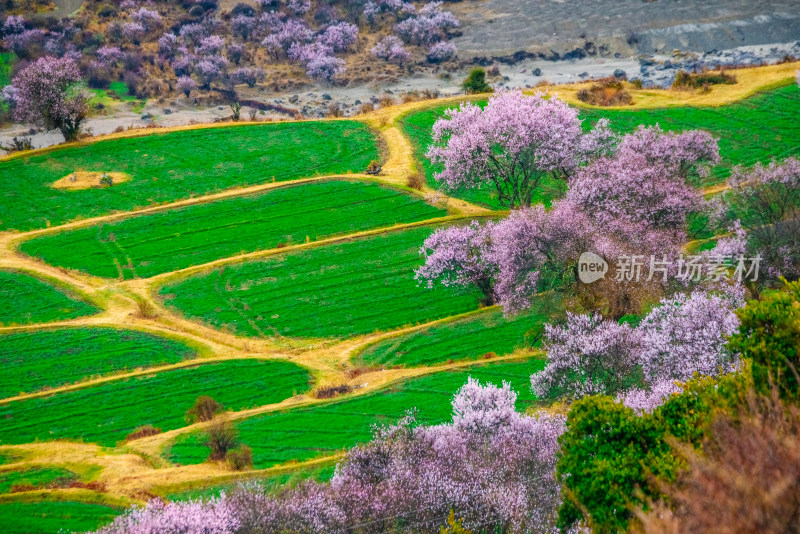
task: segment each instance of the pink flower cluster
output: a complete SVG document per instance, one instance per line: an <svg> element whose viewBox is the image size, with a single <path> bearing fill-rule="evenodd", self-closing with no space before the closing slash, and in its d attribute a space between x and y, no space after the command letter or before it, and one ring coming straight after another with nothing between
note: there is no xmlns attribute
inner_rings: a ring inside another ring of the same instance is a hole
<svg viewBox="0 0 800 534"><path fill-rule="evenodd" d="M429 2L404 20L395 25L395 33L408 43L412 44L429 46L439 41L446 39L449 30L459 27L460 23L451 12L441 10L442 2Z"/></svg>
<svg viewBox="0 0 800 534"><path fill-rule="evenodd" d="M393 35L390 35L385 37L380 41L371 49L371 53L376 57L392 63L401 64L407 63L410 59L410 54L399 38Z"/></svg>
<svg viewBox="0 0 800 534"><path fill-rule="evenodd" d="M560 500L559 484L554 477L559 436L565 431L564 417L542 413L530 417L515 410L516 395L506 383L501 387L483 385L471 379L453 397L453 422L435 426L417 426L412 413L395 425L376 429L372 442L352 449L338 466L330 483L308 483L274 496L244 488L229 496L203 504L197 502L164 504L156 501L143 508L133 509L99 534L147 534L158 532L225 534L236 532L282 533L287 532L384 532L398 530L420 532L435 531L444 524L451 509L466 528L476 531L494 531L552 533Z"/></svg>
<svg viewBox="0 0 800 534"><path fill-rule="evenodd" d="M490 98L484 110L468 101L458 109L447 110L444 117L438 120L433 126L433 144L427 154L433 163L442 165L443 169L435 178L450 189L491 187L497 190L500 202L510 207L529 206L533 192L545 176L567 177L583 162L581 121L577 118L577 110L568 106L563 100L542 94L527 96L516 90L499 93Z"/></svg>
<svg viewBox="0 0 800 534"><path fill-rule="evenodd" d="M219 499L213 499L209 501L166 502L156 499L149 501L145 507L133 507L127 513L116 518L112 524L98 530L96 534L144 534L167 533L196 534L234 534L240 531L241 522L230 503L223 494Z"/></svg>
<svg viewBox="0 0 800 534"><path fill-rule="evenodd" d="M441 279L448 285L474 285L479 279L488 300L496 299L509 313L528 307L531 297L568 273L582 252L591 251L604 257L610 264L623 255L656 255L660 260L677 258L687 238L687 214L702 207L703 199L688 182L700 166L718 161L717 141L704 132L665 133L658 127L642 128L618 141L604 121L585 135L575 112L562 101L540 95L529 97L517 92L506 92L493 97L484 110L469 103L450 111L434 125L434 145L428 152L433 162L444 165L437 177L449 188L494 186L503 201L516 208L508 218L480 230L474 224L469 233L483 232L482 247L476 248L466 238L465 230L440 230L429 238L422 250L427 262L417 272L418 278L430 282ZM568 192L547 211L542 207L527 207L538 184L544 176L567 177ZM481 277L474 277L479 265Z"/></svg>
<svg viewBox="0 0 800 534"><path fill-rule="evenodd" d="M88 112L89 95L81 85L82 78L76 63L71 59L45 56L37 60L21 71L13 80L15 107L14 113L17 121L40 124L47 129L59 129L68 141L75 140L79 131L80 124Z"/></svg>
<svg viewBox="0 0 800 534"><path fill-rule="evenodd" d="M540 398L577 397L593 394L619 395L627 405L650 409L677 389L675 382L684 382L695 376L716 376L734 371L738 367L739 357L726 348L727 338L737 331L739 324L736 310L744 305L743 288L731 285L726 292L697 290L688 295L680 293L664 299L635 327L604 319L598 315L569 315L565 326L546 325L544 343L548 361L543 371L532 376L532 388ZM637 384L640 369L644 384Z"/></svg>

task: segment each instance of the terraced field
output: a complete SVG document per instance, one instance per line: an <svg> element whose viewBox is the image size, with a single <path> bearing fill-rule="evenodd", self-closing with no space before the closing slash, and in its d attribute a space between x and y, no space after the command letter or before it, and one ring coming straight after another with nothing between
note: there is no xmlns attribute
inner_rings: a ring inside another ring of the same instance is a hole
<svg viewBox="0 0 800 534"><path fill-rule="evenodd" d="M412 367L441 364L449 361L472 360L494 355L504 356L520 350L526 350L536 345L545 322L552 321L560 312L559 303L547 295L534 304L529 312L505 318L501 309L494 308L467 317L430 326L416 331L385 339L368 346L354 358L359 365Z"/></svg>
<svg viewBox="0 0 800 534"><path fill-rule="evenodd" d="M478 307L478 292L463 293L449 288L422 289L414 279L414 269L421 264L419 247L434 228L423 227L304 250L231 266L164 286L160 292L168 307L181 311L186 316L240 335L254 336L343 337L398 328L465 312Z"/></svg>
<svg viewBox="0 0 800 534"><path fill-rule="evenodd" d="M452 413L450 401L454 392L466 382L468 376L499 385L506 380L518 394L518 407L522 408L534 401L529 384L531 374L542 367L544 363L539 359L518 362L489 364L456 371L446 371L410 380L371 394L318 406L277 412L249 418L238 425L241 441L252 447L255 467L262 468L294 460L302 460L334 453L370 439L373 424L393 424L410 409L417 409L417 420L430 425L450 420ZM206 459L209 451L204 444L206 434L198 432L184 435L168 449L167 459L182 464L200 463Z"/></svg>
<svg viewBox="0 0 800 534"><path fill-rule="evenodd" d="M77 298L72 291L55 287L48 283L23 273L0 270L0 301L3 305L0 309L0 326L17 325L50 322L71 319L88 315L95 313L99 310L90 304Z"/></svg>
<svg viewBox="0 0 800 534"><path fill-rule="evenodd" d="M72 501L22 502L0 502L0 522L3 526L4 534L60 534L65 527L75 532L84 532L93 530L112 521L124 508L117 506L110 506L101 504Z"/></svg>
<svg viewBox="0 0 800 534"><path fill-rule="evenodd" d="M328 479L338 453L370 438L372 424L393 423L413 406L424 424L450 420L452 394L471 376L497 384L506 379L519 394L519 408L533 404L529 376L545 365L535 348L542 324L563 314L559 301L543 296L529 313L504 318L498 308L480 309L479 295L440 287L428 291L416 282L412 271L422 262L418 247L439 224L460 224L499 207L489 192L461 192L434 205L404 186L417 165L432 173L423 157L434 120L451 103L404 103L357 119L208 128L106 140L0 160L0 296L5 305L0 313L0 509L0 532L51 532L93 529L151 493L181 499L213 495L235 487L237 479L256 480L268 489L307 478ZM581 109L588 123L607 115L621 132L656 122L669 129L710 128L719 137L725 163L713 171L712 180L724 179L732 166L800 152L800 89L787 85L723 107L613 110ZM206 423L188 427L183 415L199 395L208 394L226 406L243 442L253 448L256 470L235 474L222 462L207 462ZM109 187L67 191L49 185L75 171L123 172L132 179ZM103 482L100 490L45 487L70 478ZM350 394L318 399L316 388L338 385L354 387ZM163 433L123 443L130 431L148 423ZM663 92L663 98L695 103L711 96ZM384 173L370 178L362 174L370 160L382 159ZM563 184L549 184L538 199L547 203ZM338 178L280 184L296 179L334 175ZM634 94L636 101L652 101L652 90Z"/></svg>
<svg viewBox="0 0 800 534"><path fill-rule="evenodd" d="M243 253L314 241L341 234L348 234L375 228L419 221L446 215L445 211L426 204L421 198L373 183L346 181L328 181L283 188L259 194L210 202L47 236L26 242L21 247L22 251L57 266L76 269L101 277L118 278L148 277Z"/></svg>
<svg viewBox="0 0 800 534"><path fill-rule="evenodd" d="M30 469L19 471L14 471L0 472L0 493L7 493L17 486L16 490L19 491L19 486L31 486L35 488L43 488L58 481L66 481L75 479L76 475L70 471L59 468L41 468L37 469Z"/></svg>
<svg viewBox="0 0 800 534"><path fill-rule="evenodd" d="M0 416L4 421L0 434L0 443L17 444L50 439L71 439L111 446L122 440L138 426L150 424L165 431L183 426L185 413L199 395L209 395L229 409L239 410L278 402L308 389L310 376L306 370L288 362L256 360L230 360L110 382L78 390L55 394L51 396L11 402L0 406Z"/></svg>
<svg viewBox="0 0 800 534"><path fill-rule="evenodd" d="M196 129L139 137L113 139L0 162L0 230L9 229L26 230L62 224L71 220L96 216L218 192L231 187L279 182L312 176L364 171L371 160L380 158L373 133L362 123L346 121L246 125L235 127ZM51 188L52 183L77 171L127 173L131 180L110 187L67 190Z"/></svg>
<svg viewBox="0 0 800 534"><path fill-rule="evenodd" d="M718 137L722 161L713 171L704 185L718 183L729 175L731 168L738 164L747 165L800 154L800 125L796 119L800 110L800 89L795 83L755 95L737 103L715 107L674 107L659 109L616 109L582 108L580 114L587 128L603 117L610 119L612 128L623 133L631 131L641 125L659 124L665 130L678 131L694 129L704 129ZM456 103L410 113L401 119L400 124L413 145L415 155L431 184L437 184L433 176L436 170L424 156L431 141L431 128L436 120L443 115L445 109L457 107ZM459 198L494 208L498 207L495 195L488 190L469 190L453 193ZM551 197L545 193L539 199L546 202ZM477 100L478 105L484 105L486 100Z"/></svg>
<svg viewBox="0 0 800 534"><path fill-rule="evenodd" d="M28 393L74 383L92 377L104 376L126 370L176 363L196 356L196 350L180 342L138 331L112 328L70 328L0 335L0 363L4 370L0 378L0 398L12 397L24 392Z"/></svg>

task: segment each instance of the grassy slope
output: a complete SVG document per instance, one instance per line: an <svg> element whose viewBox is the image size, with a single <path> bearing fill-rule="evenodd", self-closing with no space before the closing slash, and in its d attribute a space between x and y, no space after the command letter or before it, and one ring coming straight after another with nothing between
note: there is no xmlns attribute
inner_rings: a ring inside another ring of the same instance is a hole
<svg viewBox="0 0 800 534"><path fill-rule="evenodd" d="M13 402L0 407L0 418L4 419L0 432L0 443L17 444L50 439L77 439L109 446L113 445L141 424L151 424L165 431L184 426L184 414L192 405L197 396L207 394L231 409L236 410L278 402L295 394L307 390L310 377L306 370L287 362L251 360L235 360L164 372L149 376L116 381L84 389L57 394L47 397Z"/></svg>
<svg viewBox="0 0 800 534"><path fill-rule="evenodd" d="M132 138L111 139L78 147L59 149L38 155L0 162L0 229L24 230L60 224L79 217L83 218L142 207L220 191L227 188L327 174L364 170L370 160L379 158L373 134L363 124L348 121L267 124L190 130ZM71 191L52 189L49 184L77 170L130 173L132 180L110 187Z"/></svg>
<svg viewBox="0 0 800 534"><path fill-rule="evenodd" d="M0 378L0 398L7 398L23 392L30 392L78 382L89 377L106 375L120 371L178 362L195 356L195 351L179 342L138 331L109 328L76 328L16 333L0 335L0 365L4 370Z"/></svg>
<svg viewBox="0 0 800 534"><path fill-rule="evenodd" d="M216 327L251 336L276 333L286 336L311 337L347 336L397 328L407 324L419 323L468 311L478 307L478 297L474 292L466 295L441 287L431 290L420 287L414 279L414 270L421 262L419 248L433 227L421 227L267 258L231 266L166 286L160 290L168 306L179 310L189 317L202 320Z"/></svg>
<svg viewBox="0 0 800 534"><path fill-rule="evenodd" d="M245 481L236 481L180 491L166 495L167 499L181 501L203 499L220 496L221 491L230 494L243 484L251 488L256 485L266 491L280 490L286 487L291 487L301 482L313 479L322 482L330 480L334 472L335 464L331 463L323 466L304 469L261 478L249 479Z"/></svg>
<svg viewBox="0 0 800 534"><path fill-rule="evenodd" d="M82 532L91 531L110 522L123 511L119 508L100 504L67 501L61 502L8 502L0 503L0 523L3 527L3 534L57 534L61 532Z"/></svg>
<svg viewBox="0 0 800 534"><path fill-rule="evenodd" d="M449 360L463 360L476 359L490 352L500 355L507 355L519 349L531 347L540 332L543 324L553 318L560 308L549 300L540 299L536 301L529 312L506 318L500 309L490 310L470 317L429 327L418 331L387 339L369 346L356 357L359 364L370 365L392 366L397 365L412 367L423 365L441 364Z"/></svg>
<svg viewBox="0 0 800 534"><path fill-rule="evenodd" d="M581 108L581 117L587 120L587 126L603 116L609 118L614 129L624 132L631 131L640 124L650 125L658 123L666 130L705 129L719 137L722 163L709 178L709 183L718 182L728 176L731 167L736 164L751 165L758 161L767 161L773 157L781 158L800 153L800 123L796 120L800 109L800 90L795 84L755 95L732 105L716 107L678 107L658 109L612 110ZM424 155L431 141L431 128L446 108L457 107L452 104L409 114L401 120L401 126L413 143L415 156L428 176L429 183L434 184L433 175L434 170ZM467 190L454 195L460 198L497 208L497 202L492 198L489 190Z"/></svg>
<svg viewBox="0 0 800 534"><path fill-rule="evenodd" d="M98 311L95 307L85 302L75 299L64 292L36 278L21 273L5 271L0 271L0 301L3 305L0 309L0 325L23 324L37 323L71 319L92 314Z"/></svg>
<svg viewBox="0 0 800 534"><path fill-rule="evenodd" d="M52 265L79 269L102 277L147 277L207 262L245 252L274 248L280 244L292 244L401 223L413 222L446 215L445 211L430 206L419 197L372 183L341 181L327 181L273 190L262 194L229 199L136 217L113 223L50 235L23 243L21 250L30 255L39 257Z"/></svg>
<svg viewBox="0 0 800 534"><path fill-rule="evenodd" d="M722 161L709 178L708 184L717 183L728 176L732 167L739 164L748 166L775 158L779 159L800 153L800 122L797 118L800 111L800 88L796 84L757 94L749 98L731 105L718 107L683 107L637 111L584 109L580 115L592 122L601 117L607 117L615 129L624 132L631 131L641 124L648 125L659 124L663 129L677 131L693 129L704 129L718 137Z"/></svg>
<svg viewBox="0 0 800 534"><path fill-rule="evenodd" d="M466 381L468 376L498 384L507 379L519 394L519 409L533 400L529 384L529 376L544 364L538 359L522 362L508 362L489 364L464 370L438 373L408 381L366 396L319 406L257 416L238 423L241 441L252 447L256 469L292 460L300 460L331 453L368 440L371 436L371 425L378 423L395 423L408 409L418 409L418 420L427 424L433 424L451 420L451 397ZM208 450L203 444L204 434L199 433L182 436L166 454L171 460L183 464L200 463L208 456Z"/></svg>
<svg viewBox="0 0 800 534"><path fill-rule="evenodd" d="M72 480L76 478L75 473L61 468L34 468L21 471L13 471L0 473L0 493L8 493L14 485L20 485L33 486L36 488L43 488L54 482L61 480Z"/></svg>
<svg viewBox="0 0 800 534"><path fill-rule="evenodd" d="M15 53L11 52L0 53L0 89L11 83L11 74L15 63L17 59Z"/></svg>

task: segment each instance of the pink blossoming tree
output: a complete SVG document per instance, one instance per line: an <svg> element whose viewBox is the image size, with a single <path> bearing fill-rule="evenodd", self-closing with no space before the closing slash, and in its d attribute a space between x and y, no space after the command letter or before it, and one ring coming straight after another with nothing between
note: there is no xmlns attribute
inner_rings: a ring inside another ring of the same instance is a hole
<svg viewBox="0 0 800 534"><path fill-rule="evenodd" d="M412 413L395 425L376 429L372 442L353 448L338 466L330 483L310 482L276 495L244 489L206 504L196 502L164 504L156 500L146 507L132 510L99 533L105 534L148 534L156 532L179 532L207 534L313 532L386 532L399 531L432 532L443 526L451 510L466 528L476 531L496 531L546 533L553 532L556 512L561 500L559 484L554 477L559 436L566 430L563 416L546 414L524 415L516 410L516 395L506 383L499 387L470 380L453 396L453 422L434 426L418 426Z"/></svg>
<svg viewBox="0 0 800 534"><path fill-rule="evenodd" d="M15 89L15 117L18 121L35 123L49 130L58 129L67 141L74 141L78 137L81 124L88 112L89 94L84 88L78 67L72 59L45 56L39 59L20 72L14 79L12 84Z"/></svg>
<svg viewBox="0 0 800 534"><path fill-rule="evenodd" d="M435 177L449 189L493 187L497 192L500 203L513 208L530 205L533 193L545 177L567 179L583 161L581 121L577 118L577 111L558 98L539 94L532 96L523 95L520 91L506 91L491 97L484 110L472 103L462 104L460 108L447 110L445 116L435 123L433 129L433 144L427 153L432 162L444 167Z"/></svg>

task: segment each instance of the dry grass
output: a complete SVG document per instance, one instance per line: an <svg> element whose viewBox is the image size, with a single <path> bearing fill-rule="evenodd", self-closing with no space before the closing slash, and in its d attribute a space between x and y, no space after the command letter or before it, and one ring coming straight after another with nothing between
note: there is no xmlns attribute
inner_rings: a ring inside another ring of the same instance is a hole
<svg viewBox="0 0 800 534"><path fill-rule="evenodd" d="M645 532L656 534L677 534L687 532L702 534L796 533L800 524L800 409L795 405L781 403L776 390L770 398L757 397L751 392L748 405L733 417L726 415L719 417L712 427L712 438L704 444L705 455L701 455L689 447L680 447L691 468L676 485L665 489L674 506L659 503L650 513L638 513Z"/></svg>

